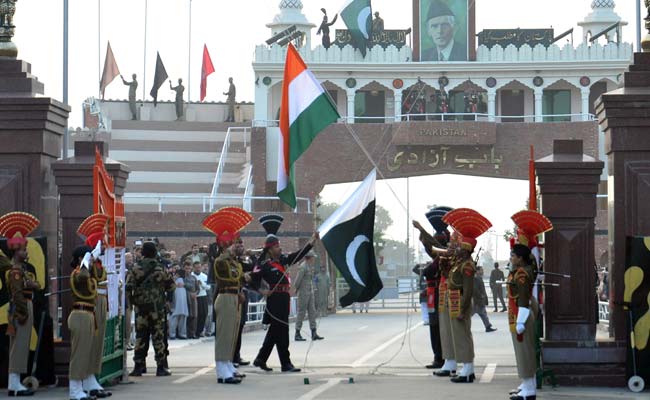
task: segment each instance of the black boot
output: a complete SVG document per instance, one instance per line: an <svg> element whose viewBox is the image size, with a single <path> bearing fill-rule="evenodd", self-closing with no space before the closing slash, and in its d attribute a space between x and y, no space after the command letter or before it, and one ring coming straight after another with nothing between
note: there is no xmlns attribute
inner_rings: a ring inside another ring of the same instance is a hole
<svg viewBox="0 0 650 400"><path fill-rule="evenodd" d="M307 341L301 335L300 331L298 330L296 330L295 336L294 340L297 341Z"/></svg>
<svg viewBox="0 0 650 400"><path fill-rule="evenodd" d="M315 329L313 330L312 331L312 340L322 340L325 338L318 335Z"/></svg>
<svg viewBox="0 0 650 400"><path fill-rule="evenodd" d="M136 362L133 369L129 375L130 376L142 376L143 373L146 373L146 368L144 364L145 363L140 363Z"/></svg>
<svg viewBox="0 0 650 400"><path fill-rule="evenodd" d="M164 365L165 364L164 361L160 363L159 363L157 367L156 376L160 377L173 375L172 374Z"/></svg>

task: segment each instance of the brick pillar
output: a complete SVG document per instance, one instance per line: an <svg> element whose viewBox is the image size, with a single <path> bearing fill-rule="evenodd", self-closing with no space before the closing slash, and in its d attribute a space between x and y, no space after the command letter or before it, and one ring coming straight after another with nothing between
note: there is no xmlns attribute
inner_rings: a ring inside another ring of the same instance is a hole
<svg viewBox="0 0 650 400"><path fill-rule="evenodd" d="M609 341L605 343L596 341L597 316L596 273L594 266L595 220L597 213L597 195L604 163L584 154L582 141L570 140L555 140L553 148L553 154L535 163L540 188L542 211L553 223L554 229L545 235L545 271L572 275L570 279L546 278L550 282L560 282L560 288L547 287L544 306L546 330L543 345L544 366L553 370L561 383L567 385L619 385L625 371L616 367L618 351Z"/></svg>
<svg viewBox="0 0 650 400"><path fill-rule="evenodd" d="M614 91L603 94L596 104L596 111L600 125L605 134L605 152L608 157L609 173L608 180L609 234L610 325L614 338L621 343L627 341L627 317L622 307L624 291L624 285L626 236L650 236L650 118L650 53L635 53L634 62L624 74L624 86Z"/></svg>
<svg viewBox="0 0 650 400"><path fill-rule="evenodd" d="M127 166L118 162L107 158L108 146L105 142L75 142L75 157L56 162L53 166L53 170L60 197L60 210L62 238L61 267L60 275L69 276L72 270L70 264L73 250L78 246L83 244L76 232L79 225L87 217L93 213L93 169L95 162L95 148L97 147L102 155L107 170L114 180L116 196L123 196L127 178L130 171ZM61 300L63 322L61 331L61 335L65 342L69 339L69 333L66 322L72 304L70 293L65 293L61 295ZM69 289L69 280L62 279L59 290Z"/></svg>

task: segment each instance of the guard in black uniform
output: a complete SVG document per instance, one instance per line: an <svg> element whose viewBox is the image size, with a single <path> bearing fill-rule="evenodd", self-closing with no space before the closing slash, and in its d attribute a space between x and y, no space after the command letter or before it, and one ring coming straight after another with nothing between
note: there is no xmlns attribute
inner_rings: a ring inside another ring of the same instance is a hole
<svg viewBox="0 0 650 400"><path fill-rule="evenodd" d="M235 348L234 356L232 361L235 367L242 366L246 366L250 364L250 361L247 361L241 358L241 349L243 329L247 320L248 314L248 303L249 305L248 291L252 289L249 284L245 284L242 288L242 293L244 300L240 307L240 323ZM237 257L242 266L244 273L251 273L253 270L257 260L251 255L242 255L244 256ZM236 239L241 243L241 238Z"/></svg>
<svg viewBox="0 0 650 400"><path fill-rule="evenodd" d="M283 254L277 234L283 220L280 215L268 215L259 219L268 235L265 242L264 250L259 260L259 264L255 268L252 273L246 274L247 280L253 289L257 290L267 297L265 314L262 322L269 325L263 344L253 364L265 371L272 371L266 363L275 345L276 346L281 365L282 372L300 372L299 368L294 367L290 359L289 344L289 333L290 291L291 286L288 268L297 263L311 250L314 242L318 237L316 232L308 244L297 252L287 255ZM259 291L263 280L268 284L270 289L266 292Z"/></svg>

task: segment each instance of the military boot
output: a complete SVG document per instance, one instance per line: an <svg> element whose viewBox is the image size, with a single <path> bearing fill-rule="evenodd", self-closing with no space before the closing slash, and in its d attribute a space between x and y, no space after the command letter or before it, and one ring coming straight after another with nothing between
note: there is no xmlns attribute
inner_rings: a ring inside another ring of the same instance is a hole
<svg viewBox="0 0 650 400"><path fill-rule="evenodd" d="M306 341L306 339L302 337L300 331L298 330L296 330L295 336L294 340L297 341Z"/></svg>
<svg viewBox="0 0 650 400"><path fill-rule="evenodd" d="M160 362L157 367L156 376L160 377L173 375L172 374L169 370L170 369L165 368L164 363L165 362Z"/></svg>
<svg viewBox="0 0 650 400"><path fill-rule="evenodd" d="M322 340L325 338L318 335L315 329L313 330L312 331L312 339L313 341L318 340Z"/></svg>
<svg viewBox="0 0 650 400"><path fill-rule="evenodd" d="M143 373L146 373L146 368L144 364L145 363L142 363L136 362L133 369L129 375L130 376L142 376Z"/></svg>

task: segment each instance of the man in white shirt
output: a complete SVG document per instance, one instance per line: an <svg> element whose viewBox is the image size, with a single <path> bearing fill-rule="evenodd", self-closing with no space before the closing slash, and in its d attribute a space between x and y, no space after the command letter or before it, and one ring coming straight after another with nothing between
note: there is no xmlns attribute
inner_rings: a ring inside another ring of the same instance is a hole
<svg viewBox="0 0 650 400"><path fill-rule="evenodd" d="M209 298L207 294L209 289L208 281L208 277L202 270L202 265L198 263L193 264L193 274L199 282L200 289L197 295L197 315L196 336L200 337L204 336L204 330L209 304Z"/></svg>

